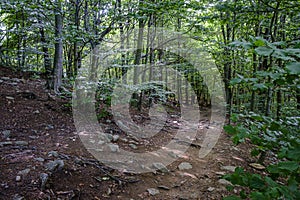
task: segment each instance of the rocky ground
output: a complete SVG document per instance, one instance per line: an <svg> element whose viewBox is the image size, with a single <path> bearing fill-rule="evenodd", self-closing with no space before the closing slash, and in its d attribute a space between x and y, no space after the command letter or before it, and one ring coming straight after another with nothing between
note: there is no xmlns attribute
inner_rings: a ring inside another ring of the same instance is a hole
<svg viewBox="0 0 300 200"><path fill-rule="evenodd" d="M70 99L54 96L44 89L44 80L25 77L2 67L0 71L0 179L0 199L11 199L15 200L28 199L142 199L219 199L231 193L225 187L230 184L221 176L234 170L236 166L241 166L250 170L257 170L248 167L252 160L249 156L249 149L247 145L234 147L228 135L222 133L215 147L206 157L200 159L198 155L203 137L208 129L213 128L208 115L203 115L200 128L196 138L185 153L178 156L176 161L167 166L162 166L157 163L153 165L154 171L146 173L138 174L115 170L97 161L85 148L74 125ZM162 132L149 139L135 138L121 131L110 117L99 119L103 127L109 134L109 138L116 148L136 152L151 151L161 146L173 137L178 127L183 126L179 118L169 118L166 128ZM239 187L231 192L238 193Z"/></svg>

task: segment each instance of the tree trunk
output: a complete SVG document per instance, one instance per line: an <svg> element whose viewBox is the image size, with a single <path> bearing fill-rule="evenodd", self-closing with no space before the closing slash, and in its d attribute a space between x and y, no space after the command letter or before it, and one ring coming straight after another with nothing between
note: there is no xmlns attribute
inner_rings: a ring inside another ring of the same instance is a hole
<svg viewBox="0 0 300 200"><path fill-rule="evenodd" d="M62 8L60 0L56 0L55 2L56 6L55 13L55 46L54 65L54 69L53 84L54 82L53 88L55 93L59 93L59 90L62 84L62 80L63 60L63 52L62 33L63 23L62 12Z"/></svg>

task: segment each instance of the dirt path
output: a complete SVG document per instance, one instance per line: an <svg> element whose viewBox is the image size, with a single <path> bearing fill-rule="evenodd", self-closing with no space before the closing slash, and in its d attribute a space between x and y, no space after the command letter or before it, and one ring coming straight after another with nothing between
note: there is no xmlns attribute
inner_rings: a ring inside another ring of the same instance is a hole
<svg viewBox="0 0 300 200"><path fill-rule="evenodd" d="M247 167L249 160L246 146L238 147L233 147L228 136L223 133L220 137L217 144L209 155L202 159L198 157L202 132L197 133L200 139L190 146L187 152L167 167L168 173L162 170L141 174L132 174L111 169L100 164L85 148L76 132L72 117L72 113L67 100L49 97L43 87L44 82L40 80L27 80L21 79L17 75L11 76L12 73L4 68L0 68L0 181L0 199L220 199L230 193L225 188L228 183L220 179L222 175L237 166ZM159 146L159 142L172 138L172 127L163 134L159 135L148 141L145 147L145 141L134 142L121 132L116 142L121 148L137 151L151 150L155 144ZM115 126L110 120L106 121L106 127L116 134ZM207 120L203 119L203 131L212 128Z"/></svg>

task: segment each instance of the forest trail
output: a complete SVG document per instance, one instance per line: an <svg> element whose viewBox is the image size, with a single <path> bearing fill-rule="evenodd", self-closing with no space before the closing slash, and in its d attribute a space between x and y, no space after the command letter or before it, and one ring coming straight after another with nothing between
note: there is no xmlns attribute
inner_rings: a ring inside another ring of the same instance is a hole
<svg viewBox="0 0 300 200"><path fill-rule="evenodd" d="M198 155L201 142L192 144L186 152L164 170L159 170L155 173L133 174L117 171L100 164L85 148L76 132L72 116L72 110L67 100L59 98L52 99L44 88L44 81L37 79L23 79L16 74L12 77L12 73L5 68L0 68L0 178L0 199L128 199L219 199L229 194L226 187L229 183L221 178L223 174L230 172L236 167L241 166L247 168L250 161L247 144L237 147L233 146L228 135L222 133L217 144L205 158L200 159ZM143 150L143 143L130 143L131 139L121 134L118 143L122 149ZM201 141L201 136L205 130L211 128L210 122L203 117L203 132L199 132L197 136ZM149 141L147 148L161 140L155 138ZM110 129L114 129L114 125L108 120L106 126ZM170 128L163 137L168 139L172 132ZM238 189L231 192L238 193Z"/></svg>

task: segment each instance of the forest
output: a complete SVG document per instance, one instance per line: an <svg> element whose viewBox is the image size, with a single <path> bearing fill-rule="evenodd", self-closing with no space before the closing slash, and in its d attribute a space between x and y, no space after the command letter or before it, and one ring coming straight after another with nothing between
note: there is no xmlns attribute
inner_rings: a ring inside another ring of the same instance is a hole
<svg viewBox="0 0 300 200"><path fill-rule="evenodd" d="M292 200L300 198L300 0L292 0L109 0L1 0L0 5L0 175L0 199L213 199L236 200L240 199L265 200L281 199ZM133 170L129 170L141 157L148 161ZM103 133L95 134L94 122L100 126ZM163 152L156 158L149 157L151 153ZM125 157L123 151L133 153ZM116 156L119 152L123 158Z"/></svg>

